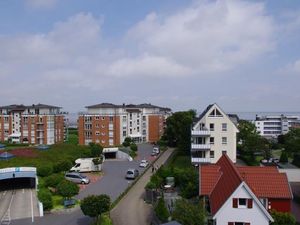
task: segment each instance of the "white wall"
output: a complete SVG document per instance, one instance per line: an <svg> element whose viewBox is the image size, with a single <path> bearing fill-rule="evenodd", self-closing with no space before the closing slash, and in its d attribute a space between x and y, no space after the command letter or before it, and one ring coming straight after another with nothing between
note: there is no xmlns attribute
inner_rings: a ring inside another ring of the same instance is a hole
<svg viewBox="0 0 300 225"><path fill-rule="evenodd" d="M251 196L248 192L244 186L240 186L234 193L224 204L217 214L216 215L216 225L228 225L228 222L246 222L251 224L252 225L269 225L269 221L267 217L266 217L264 213L255 201L253 199L253 207L249 209L250 208L233 208L232 205L233 198L251 198Z"/></svg>

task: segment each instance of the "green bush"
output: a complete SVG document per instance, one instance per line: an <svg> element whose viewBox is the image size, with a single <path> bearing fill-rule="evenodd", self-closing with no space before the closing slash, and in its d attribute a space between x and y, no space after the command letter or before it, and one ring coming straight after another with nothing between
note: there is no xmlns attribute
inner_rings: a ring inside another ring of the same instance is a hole
<svg viewBox="0 0 300 225"><path fill-rule="evenodd" d="M145 187L145 189L156 189L157 188L156 184L150 181L149 181Z"/></svg>
<svg viewBox="0 0 300 225"><path fill-rule="evenodd" d="M154 188L159 188L163 182L163 178L162 178L156 174L155 174L151 176L150 181L151 182L154 184L152 185L156 187Z"/></svg>
<svg viewBox="0 0 300 225"><path fill-rule="evenodd" d="M106 214L102 214L100 218L100 222L97 222L97 225L113 225L112 221L109 216L109 215L105 213Z"/></svg>
<svg viewBox="0 0 300 225"><path fill-rule="evenodd" d="M53 205L52 200L52 196L49 190L44 188L38 191L38 197L39 201L43 203L43 209L47 211L48 210L52 209Z"/></svg>
<svg viewBox="0 0 300 225"><path fill-rule="evenodd" d="M131 143L130 146L130 148L131 150L136 152L138 149L137 145L135 143Z"/></svg>
<svg viewBox="0 0 300 225"><path fill-rule="evenodd" d="M160 198L156 207L155 206L155 211L156 215L160 220L162 222L167 222L170 215L167 208L166 207L165 203L163 198Z"/></svg>
<svg viewBox="0 0 300 225"><path fill-rule="evenodd" d="M103 148L100 144L90 143L89 142L89 146L91 150L91 153L92 157L98 157L102 154L103 150Z"/></svg>
<svg viewBox="0 0 300 225"><path fill-rule="evenodd" d="M284 151L282 151L280 158L280 162L283 163L287 163L288 161L288 156L286 152Z"/></svg>
<svg viewBox="0 0 300 225"><path fill-rule="evenodd" d="M37 175L43 177L45 177L51 175L53 172L53 168L52 164L44 164L46 165L42 165L38 166L37 171Z"/></svg>
<svg viewBox="0 0 300 225"><path fill-rule="evenodd" d="M62 180L57 186L57 193L62 196L66 198L69 198L79 193L79 186L72 182L67 180Z"/></svg>
<svg viewBox="0 0 300 225"><path fill-rule="evenodd" d="M300 153L296 153L295 155L294 153L293 162L292 163L298 167L300 167Z"/></svg>
<svg viewBox="0 0 300 225"><path fill-rule="evenodd" d="M67 160L62 160L64 161L60 161L53 166L53 171L56 173L68 171L72 168L73 165L72 165L71 161Z"/></svg>
<svg viewBox="0 0 300 225"><path fill-rule="evenodd" d="M61 174L53 174L47 177L45 177L44 182L45 187L51 187L56 188L56 187L60 182L64 180L64 176Z"/></svg>
<svg viewBox="0 0 300 225"><path fill-rule="evenodd" d="M132 139L130 137L127 137L123 140L125 141L121 144L125 147L129 147L132 142Z"/></svg>
<svg viewBox="0 0 300 225"><path fill-rule="evenodd" d="M92 217L96 217L100 215L105 212L109 211L111 203L110 197L108 195L102 194L100 195L91 195L83 199L80 204L80 207L84 215L86 215Z"/></svg>
<svg viewBox="0 0 300 225"><path fill-rule="evenodd" d="M274 222L270 224L273 225L294 225L296 224L296 220L294 216L288 213L279 212L275 211L271 211L271 216L273 217L274 221Z"/></svg>

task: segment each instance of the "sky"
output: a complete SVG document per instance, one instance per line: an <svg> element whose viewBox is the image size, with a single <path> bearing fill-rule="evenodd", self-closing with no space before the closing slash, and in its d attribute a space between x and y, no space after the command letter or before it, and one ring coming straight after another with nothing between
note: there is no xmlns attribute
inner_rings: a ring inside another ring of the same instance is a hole
<svg viewBox="0 0 300 225"><path fill-rule="evenodd" d="M85 106L106 102L118 104L130 104L149 103L170 108L174 111L195 109L199 112L203 111L209 103L217 103L227 112L282 111L291 112L300 110L300 1L288 0L264 0L155 0L149 1L133 0L0 0L0 105L19 104L34 104L41 103L62 106L63 110L74 113L85 110Z"/></svg>

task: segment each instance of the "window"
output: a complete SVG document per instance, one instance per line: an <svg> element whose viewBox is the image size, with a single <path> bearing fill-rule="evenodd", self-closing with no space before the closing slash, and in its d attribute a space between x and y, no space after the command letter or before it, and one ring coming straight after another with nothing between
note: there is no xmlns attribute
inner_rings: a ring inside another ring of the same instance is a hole
<svg viewBox="0 0 300 225"><path fill-rule="evenodd" d="M227 151L226 150L222 150L222 154L227 154Z"/></svg>
<svg viewBox="0 0 300 225"><path fill-rule="evenodd" d="M123 136L126 136L126 131L123 131Z"/></svg>
<svg viewBox="0 0 300 225"><path fill-rule="evenodd" d="M103 128L105 128L105 125L100 126Z"/></svg>
<svg viewBox="0 0 300 225"><path fill-rule="evenodd" d="M214 131L214 124L212 123L210 123L210 131Z"/></svg>
<svg viewBox="0 0 300 225"><path fill-rule="evenodd" d="M227 144L227 137L222 137L222 144Z"/></svg>
<svg viewBox="0 0 300 225"><path fill-rule="evenodd" d="M140 132L140 128L138 126L137 128L137 132Z"/></svg>
<svg viewBox="0 0 300 225"><path fill-rule="evenodd" d="M113 118L114 119L111 115L109 118L110 123L111 122L113 122Z"/></svg>
<svg viewBox="0 0 300 225"><path fill-rule="evenodd" d="M241 208L246 208L247 199L243 198L239 198L238 201L238 207Z"/></svg>
<svg viewBox="0 0 300 225"><path fill-rule="evenodd" d="M132 120L132 113L130 113L130 114L129 117L130 115L130 120Z"/></svg>
<svg viewBox="0 0 300 225"><path fill-rule="evenodd" d="M252 208L253 206L253 201L252 199L242 198L233 198L233 200L232 204L233 208Z"/></svg>
<svg viewBox="0 0 300 225"><path fill-rule="evenodd" d="M126 116L123 116L122 121L125 122L126 122Z"/></svg>
<svg viewBox="0 0 300 225"><path fill-rule="evenodd" d="M130 121L130 127L132 127L132 121Z"/></svg>
<svg viewBox="0 0 300 225"><path fill-rule="evenodd" d="M210 144L214 144L214 137L210 137Z"/></svg>
<svg viewBox="0 0 300 225"><path fill-rule="evenodd" d="M99 120L99 116L97 116L96 115L95 120Z"/></svg>
<svg viewBox="0 0 300 225"><path fill-rule="evenodd" d="M99 124L95 124L95 127L98 128L99 128Z"/></svg>
<svg viewBox="0 0 300 225"><path fill-rule="evenodd" d="M102 117L102 120L105 120L105 117Z"/></svg>
<svg viewBox="0 0 300 225"><path fill-rule="evenodd" d="M210 158L214 158L214 151L210 151Z"/></svg>
<svg viewBox="0 0 300 225"><path fill-rule="evenodd" d="M227 131L227 123L222 123L222 131Z"/></svg>
<svg viewBox="0 0 300 225"><path fill-rule="evenodd" d="M209 115L209 117L222 117L222 115L219 110L215 108Z"/></svg>
<svg viewBox="0 0 300 225"><path fill-rule="evenodd" d="M228 225L252 225L250 223L246 222L228 222Z"/></svg>
<svg viewBox="0 0 300 225"><path fill-rule="evenodd" d="M132 129L130 129L130 134L132 134Z"/></svg>
<svg viewBox="0 0 300 225"><path fill-rule="evenodd" d="M100 132L98 131L96 131L96 135L99 136L100 134Z"/></svg>

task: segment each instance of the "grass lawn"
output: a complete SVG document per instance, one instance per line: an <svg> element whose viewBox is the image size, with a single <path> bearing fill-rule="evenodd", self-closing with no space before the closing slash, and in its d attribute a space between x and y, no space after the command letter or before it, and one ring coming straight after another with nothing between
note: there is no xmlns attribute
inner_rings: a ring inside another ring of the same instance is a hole
<svg viewBox="0 0 300 225"><path fill-rule="evenodd" d="M183 169L190 168L194 168L191 163L191 159L190 156L186 155L176 155L174 159L170 164L170 166L172 166L176 168Z"/></svg>
<svg viewBox="0 0 300 225"><path fill-rule="evenodd" d="M52 195L53 210L54 209L62 209L64 208L63 201L63 197L59 195Z"/></svg>

